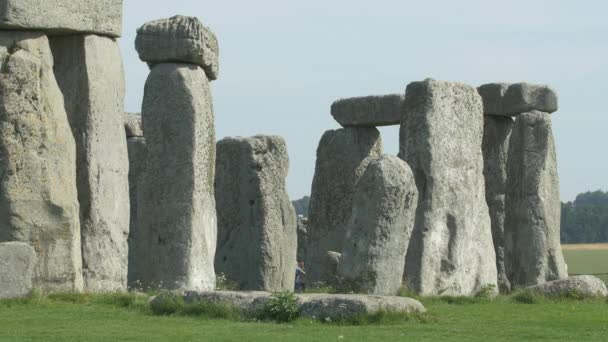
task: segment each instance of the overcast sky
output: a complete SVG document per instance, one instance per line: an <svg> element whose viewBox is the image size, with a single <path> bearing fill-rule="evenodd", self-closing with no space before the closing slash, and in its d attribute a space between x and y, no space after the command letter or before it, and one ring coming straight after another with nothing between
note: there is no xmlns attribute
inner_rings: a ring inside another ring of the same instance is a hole
<svg viewBox="0 0 608 342"><path fill-rule="evenodd" d="M330 116L330 105L336 98L404 92L407 83L431 77L440 80L461 81L475 86L493 81L547 83L559 92L560 110L553 115L563 200L572 200L579 192L608 188L608 82L608 0L512 0L508 1L474 0L451 1L325 0L292 1L282 0L226 0L204 1L180 0L125 0L124 33L121 44L125 62L127 85L126 110L140 111L144 84L149 71L146 65L140 62L134 49L135 30L145 22L178 14L197 17L217 34L220 46L220 77L213 85L217 138L239 135L274 134L283 136L287 141L291 163L288 188L293 199L309 194L314 171L316 147L324 131L340 127ZM398 126L381 129L386 153L398 153Z"/></svg>

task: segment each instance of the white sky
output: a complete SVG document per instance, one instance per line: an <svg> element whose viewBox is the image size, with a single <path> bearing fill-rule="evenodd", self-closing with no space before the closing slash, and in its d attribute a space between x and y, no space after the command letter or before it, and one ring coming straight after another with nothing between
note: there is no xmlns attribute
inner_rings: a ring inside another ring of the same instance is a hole
<svg viewBox="0 0 608 342"><path fill-rule="evenodd" d="M134 48L135 30L145 22L178 14L198 17L217 34L220 45L220 78L213 84L217 137L274 134L283 136L287 141L291 163L288 187L293 200L309 194L314 171L316 147L323 131L340 127L330 116L330 105L336 98L402 92L408 83L430 77L442 80L461 81L475 86L493 81L546 83L555 88L560 96L560 111L553 115L563 200L572 200L579 192L608 188L608 115L605 104L608 96L608 0L514 0L506 1L484 0L429 0L421 1L401 0L324 0L293 1L285 0L226 0L204 1L182 0L125 0L124 33L121 44L125 62L127 85L126 110L140 112L143 89L149 68L137 58ZM398 153L398 127L382 128L385 153Z"/></svg>

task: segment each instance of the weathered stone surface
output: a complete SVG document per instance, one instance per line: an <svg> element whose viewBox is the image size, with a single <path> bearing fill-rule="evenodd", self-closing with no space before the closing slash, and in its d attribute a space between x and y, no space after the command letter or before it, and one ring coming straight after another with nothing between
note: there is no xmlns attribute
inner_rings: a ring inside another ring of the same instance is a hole
<svg viewBox="0 0 608 342"><path fill-rule="evenodd" d="M124 112L124 126L127 139L128 138L139 137L143 137L143 127L141 113L136 113Z"/></svg>
<svg viewBox="0 0 608 342"><path fill-rule="evenodd" d="M217 143L217 156L215 190L218 216L218 242L215 263L216 270L225 274L228 279L238 283L240 289L247 290L282 291L293 290L296 259L297 240L296 229L297 224L295 212L287 194L285 182L289 167L289 159L286 145L283 138L275 136L256 136L249 138L225 138Z"/></svg>
<svg viewBox="0 0 608 342"><path fill-rule="evenodd" d="M555 146L553 138L550 114L536 111L519 115L516 120L510 141L507 171L505 233L505 265L507 274L512 286L530 286L568 277L560 245L560 216L561 208Z"/></svg>
<svg viewBox="0 0 608 342"><path fill-rule="evenodd" d="M347 295L341 294L301 294L296 295L300 309L300 314L304 317L314 318L325 321L330 321L344 319L363 314L373 314L381 311L411 313L418 312L424 312L425 308L420 302L412 298L351 294Z"/></svg>
<svg viewBox="0 0 608 342"><path fill-rule="evenodd" d="M122 0L69 0L0 0L0 29L39 30L51 35L58 34L89 33L114 37L121 37L122 27Z"/></svg>
<svg viewBox="0 0 608 342"><path fill-rule="evenodd" d="M21 242L7 242L5 243L0 243L0 299L15 298L23 297L29 294L32 289L32 280L34 273L34 269L36 262L36 254L34 250L29 244Z"/></svg>
<svg viewBox="0 0 608 342"><path fill-rule="evenodd" d="M587 297L604 297L608 296L608 290L605 283L600 279L594 276L588 275L584 275L580 276L573 276L563 279L551 281L526 288L550 297L564 297L568 296Z"/></svg>
<svg viewBox="0 0 608 342"><path fill-rule="evenodd" d="M558 98L556 92L548 86L524 83L517 83L510 85L503 99L503 112L506 114L515 115L535 110L550 113L552 113L558 110Z"/></svg>
<svg viewBox="0 0 608 342"><path fill-rule="evenodd" d="M211 81L217 79L219 71L219 48L217 39L214 33L200 22L197 17L175 16L171 18L148 22L138 29L135 45L141 60L147 62L151 65L168 62L179 62L192 63L202 67Z"/></svg>
<svg viewBox="0 0 608 342"><path fill-rule="evenodd" d="M335 286L336 280L338 280L338 268L341 258L341 253L333 251L327 251L322 259L320 264L318 264L323 271L318 281L322 282L330 286ZM306 269L308 270L319 266L315 265L312 267ZM308 283L312 283L313 286L315 284L311 281ZM307 280L308 278L308 272L307 274Z"/></svg>
<svg viewBox="0 0 608 342"><path fill-rule="evenodd" d="M187 303L194 303L201 302L223 304L237 307L244 311L254 312L262 308L272 297L272 293L261 291L241 291L237 292L233 291L193 292L195 291L187 291L184 296L184 301Z"/></svg>
<svg viewBox="0 0 608 342"><path fill-rule="evenodd" d="M505 209L505 200L507 177L507 163L509 147L509 141L514 124L513 119L509 117L489 116L485 116L484 121L484 134L483 141L484 171L486 194L486 200L490 210L493 242L496 255L496 260L499 290L504 293L510 292L510 284L505 270L504 259L504 231Z"/></svg>
<svg viewBox="0 0 608 342"><path fill-rule="evenodd" d="M382 143L379 131L375 128L346 128L325 132L318 147L315 173L312 186L309 213L307 260L307 281L311 283L318 282L326 272L322 266L327 251L341 251L346 232L346 227L352 211L352 202L355 190L355 184L366 169L370 157L379 157L382 153Z"/></svg>
<svg viewBox="0 0 608 342"><path fill-rule="evenodd" d="M138 272L144 286L160 286L170 289L201 290L212 290L215 286L214 258L217 238L217 224L214 193L215 153L215 140L214 119L210 84L203 70L195 64L158 64L153 68L146 82L142 112L147 152L145 173L139 185L137 209L138 213L138 229L146 238L145 246L139 258Z"/></svg>
<svg viewBox="0 0 608 342"><path fill-rule="evenodd" d="M128 285L132 288L139 288L141 285L137 267L139 264L139 258L142 257L140 249L145 250L145 246L141 246L146 242L145 234L140 233L137 222L138 217L137 212L138 205L137 201L138 187L140 181L146 165L146 149L145 138L141 137L134 137L127 140L129 160L129 173L128 177L129 183L130 211L130 218L128 244L129 249L128 256Z"/></svg>
<svg viewBox="0 0 608 342"><path fill-rule="evenodd" d="M84 286L86 290L94 292L126 290L127 274L129 218L128 155L124 129L124 107L125 85L122 59L118 43L112 38L90 35L72 35L52 38L50 42L55 60L54 72L65 99L65 107L76 143L77 159L77 181L80 212Z"/></svg>
<svg viewBox="0 0 608 342"><path fill-rule="evenodd" d="M17 241L29 243L36 251L38 258L34 275L34 286L44 291L82 291L82 282L79 209L76 185L76 168L75 145L66 114L62 96L53 73L53 59L48 40L42 33L8 31L0 31L0 131L0 173L2 188L0 192L0 241Z"/></svg>
<svg viewBox="0 0 608 342"><path fill-rule="evenodd" d="M298 262L307 260L305 259L307 254L306 250L307 246L307 233L308 219L300 217L297 220L297 251L296 258Z"/></svg>
<svg viewBox="0 0 608 342"><path fill-rule="evenodd" d="M344 127L357 126L371 127L380 126L399 125L402 115L404 95L400 94L393 95L358 97L338 100L333 103L331 107L331 113L335 120Z"/></svg>
<svg viewBox="0 0 608 342"><path fill-rule="evenodd" d="M385 155L370 162L365 172L357 184L353 204L352 214L347 228L346 239L338 268L338 274L345 278L356 282L365 293L379 295L397 295L402 283L406 253L413 228L418 196L415 180L410 167L398 157Z"/></svg>
<svg viewBox="0 0 608 342"><path fill-rule="evenodd" d="M486 285L497 285L495 253L493 247L489 211L485 198L485 184L483 174L482 142L483 132L483 114L481 98L475 89L464 84L429 80L411 83L407 88L400 137L400 157L410 165L415 176L419 195L415 224L406 259L405 275L410 288L421 295L474 295Z"/></svg>
<svg viewBox="0 0 608 342"><path fill-rule="evenodd" d="M505 83L491 83L489 84L485 84L481 86L477 89L482 98L484 111L485 116L486 115L510 116L506 114L503 108L503 103L504 97L508 90L509 84Z"/></svg>

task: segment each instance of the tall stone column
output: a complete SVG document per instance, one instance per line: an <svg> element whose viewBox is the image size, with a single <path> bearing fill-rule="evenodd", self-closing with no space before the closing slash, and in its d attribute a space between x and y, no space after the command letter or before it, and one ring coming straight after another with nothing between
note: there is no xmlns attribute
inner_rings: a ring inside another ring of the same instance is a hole
<svg viewBox="0 0 608 342"><path fill-rule="evenodd" d="M139 29L136 46L142 60L148 62L152 68L145 87L142 112L147 153L145 172L140 184L138 199L138 229L146 237L140 249L138 272L144 287L158 286L169 289L213 290L215 286L214 258L217 238L217 224L214 193L215 155L215 139L214 120L210 79L217 78L217 42L214 35L195 18L180 16L147 23Z"/></svg>
<svg viewBox="0 0 608 342"><path fill-rule="evenodd" d="M411 289L422 295L473 295L486 286L497 286L495 255L492 240L489 212L485 199L485 186L483 174L482 142L483 132L483 111L481 98L474 88L463 84L430 80L411 83L407 88L400 137L400 155L412 168L419 193L415 224L407 254L405 267L406 279Z"/></svg>
<svg viewBox="0 0 608 342"><path fill-rule="evenodd" d="M327 269L325 260L329 251L341 252L343 244L345 240L348 221L351 216L356 183L365 171L371 157L378 157L382 155L382 143L379 131L373 127L351 127L325 132L318 147L315 173L312 186L307 233L307 282L310 284L321 281L326 281L325 276L333 270Z"/></svg>
<svg viewBox="0 0 608 342"><path fill-rule="evenodd" d="M73 35L53 37L51 42L55 63L55 74L65 99L65 106L77 147L77 182L80 207L83 271L85 290L95 292L126 291L127 273L129 220L128 159L127 146L124 136L124 104L125 88L124 74L121 53L117 42L114 38L92 35Z"/></svg>
<svg viewBox="0 0 608 342"><path fill-rule="evenodd" d="M289 159L285 142L280 136L255 136L250 138L226 138L217 143L216 194L218 221L218 243L215 261L216 272L225 274L227 278L239 284L241 290L282 291L293 291L297 244L295 211L287 193L285 182L289 167Z"/></svg>

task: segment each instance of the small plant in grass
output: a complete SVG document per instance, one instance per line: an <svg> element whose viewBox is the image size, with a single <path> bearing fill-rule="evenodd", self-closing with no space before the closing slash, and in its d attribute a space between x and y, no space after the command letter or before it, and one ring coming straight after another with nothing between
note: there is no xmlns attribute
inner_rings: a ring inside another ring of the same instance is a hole
<svg viewBox="0 0 608 342"><path fill-rule="evenodd" d="M150 302L150 307L153 313L157 315L170 315L176 313L181 310L184 306L184 301L182 296L176 294L169 291L162 291Z"/></svg>
<svg viewBox="0 0 608 342"><path fill-rule="evenodd" d="M261 311L259 318L263 320L272 320L281 323L291 322L299 317L299 309L295 295L291 292L279 292L273 294L271 299L265 304Z"/></svg>
<svg viewBox="0 0 608 342"><path fill-rule="evenodd" d="M496 284L487 284L481 288L475 296L475 297L480 298L490 299L495 297L497 294Z"/></svg>
<svg viewBox="0 0 608 342"><path fill-rule="evenodd" d="M216 290L219 291L236 291L240 290L240 287L238 283L231 280L227 278L227 277L224 273L220 273L216 275Z"/></svg>
<svg viewBox="0 0 608 342"><path fill-rule="evenodd" d="M528 290L521 290L512 294L511 297L515 302L525 304L538 304L543 302L545 298L541 295L535 292Z"/></svg>

